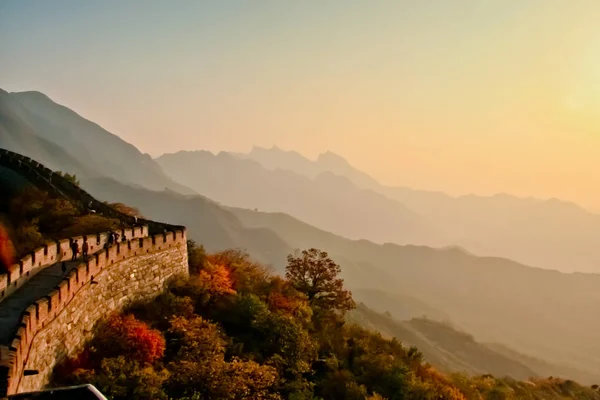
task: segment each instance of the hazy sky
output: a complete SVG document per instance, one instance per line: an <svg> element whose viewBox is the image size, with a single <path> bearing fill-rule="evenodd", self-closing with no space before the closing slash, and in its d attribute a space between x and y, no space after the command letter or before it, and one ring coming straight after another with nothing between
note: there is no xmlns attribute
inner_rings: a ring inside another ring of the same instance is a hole
<svg viewBox="0 0 600 400"><path fill-rule="evenodd" d="M294 149L312 158L326 150L334 151L386 183L441 190L454 194L502 192L573 200L600 211L600 0L412 0L184 1L0 1L0 87L8 91L39 90L153 155L184 149L248 151L253 144Z"/></svg>

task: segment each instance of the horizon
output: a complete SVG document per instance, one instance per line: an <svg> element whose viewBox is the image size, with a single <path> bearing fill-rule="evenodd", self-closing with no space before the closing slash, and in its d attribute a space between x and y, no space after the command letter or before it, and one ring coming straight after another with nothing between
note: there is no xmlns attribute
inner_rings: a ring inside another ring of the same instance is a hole
<svg viewBox="0 0 600 400"><path fill-rule="evenodd" d="M600 172L595 166L600 152L600 33L594 24L600 16L600 3L531 0L439 3L429 7L409 2L384 2L373 8L356 1L300 4L183 2L177 9L154 1L141 8L132 3L75 4L69 1L20 3L4 1L0 7L0 50L6 57L0 87L9 91L38 90L154 157L160 153L188 150L247 152L254 146L292 150L313 161L320 152L331 151L384 184L445 193L453 196L510 194L520 198L563 199L595 212L600 211Z"/></svg>
<svg viewBox="0 0 600 400"><path fill-rule="evenodd" d="M239 154L250 154L255 148L270 151L275 150L287 153L294 153L311 162L318 162L320 157L328 153L341 158L345 161L352 167L357 169L361 172L366 173L365 171L359 169L349 160L342 155L331 150L324 150L312 157L293 149L285 149L275 144L270 146L251 145L250 148L244 151L234 151L225 149L219 150L212 150L200 148L196 149L180 149L168 152L158 153L152 154L143 152L138 144L128 141L124 138L114 133L109 131L95 121L88 119L83 115L79 114L76 110L66 107L71 111L99 126L110 133L115 135L127 143L132 145L142 153L149 155L152 159L156 159L163 155L174 154L181 152L208 152L217 157L218 153ZM505 192L494 192L486 194L481 194L474 192L468 192L460 194L452 194L441 190L431 189L422 189L398 185L388 185L378 179L378 178L368 174L380 184L386 187L393 187L406 188L417 191L442 194L454 199L458 199L468 197L492 198L503 197L507 197L524 200L535 200L543 202L556 201L580 208L593 214L600 215L600 208L597 210L585 206L569 199L554 197L539 197L528 195L521 195ZM23 93L32 92L41 94L47 97L57 105L65 106L55 101L48 95L37 90L25 90L21 91L7 91L10 93ZM0 86L0 90L4 90ZM289 172L298 173L293 171Z"/></svg>

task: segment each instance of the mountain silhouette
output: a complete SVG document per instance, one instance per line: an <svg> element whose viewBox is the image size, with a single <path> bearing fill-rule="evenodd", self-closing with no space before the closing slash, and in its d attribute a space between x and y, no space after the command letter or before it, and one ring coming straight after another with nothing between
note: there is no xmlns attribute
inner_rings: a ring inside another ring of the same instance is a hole
<svg viewBox="0 0 600 400"><path fill-rule="evenodd" d="M92 122L82 117L73 111L54 102L44 94L34 91L11 93L0 90L0 128L4 132L0 138L0 146L27 156L33 157L40 162L59 169L67 169L82 178L110 177L128 183L159 190L166 188L188 194L194 191L169 179L149 155L141 153L137 148Z"/></svg>
<svg viewBox="0 0 600 400"><path fill-rule="evenodd" d="M281 170L268 170L255 161L240 159L226 152L215 155L207 151L189 152L183 151L172 154L166 154L156 159L165 172L174 180L226 205L275 212L285 212L318 227L352 239L366 238L381 243L390 242L409 244L441 245L445 242L429 222L400 203L370 190L359 189L352 181L329 172L322 172L312 179L293 172Z"/></svg>
<svg viewBox="0 0 600 400"><path fill-rule="evenodd" d="M494 256L510 258L528 265L563 271L600 272L600 215L592 213L572 203L555 199L544 200L532 198L521 198L505 194L490 196L468 195L453 197L441 192L417 190L404 187L394 187L382 185L367 174L355 168L340 156L330 152L322 153L314 162L297 153L285 151L276 147L269 149L256 147L246 154L235 154L239 158L255 160L269 170L286 170L311 178L327 172L349 179L359 188L371 190L401 203L424 219L446 241L445 245L457 245L482 256Z"/></svg>

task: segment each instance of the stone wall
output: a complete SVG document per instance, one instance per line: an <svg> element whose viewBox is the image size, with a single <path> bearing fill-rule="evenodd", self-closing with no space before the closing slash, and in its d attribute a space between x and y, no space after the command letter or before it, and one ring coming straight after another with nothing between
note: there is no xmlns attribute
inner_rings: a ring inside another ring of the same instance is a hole
<svg viewBox="0 0 600 400"><path fill-rule="evenodd" d="M61 358L78 353L85 341L91 337L92 328L97 321L137 300L151 298L159 293L167 279L176 274L187 274L187 251L185 230L160 234L117 244L98 254L92 259L71 272L54 291L27 308L22 319L22 324L10 346L8 356L5 349L2 357L7 357L6 390L8 394L37 390L47 384L54 366ZM38 370L38 375L23 376L24 370Z"/></svg>
<svg viewBox="0 0 600 400"><path fill-rule="evenodd" d="M88 239L89 247L88 253L92 254L102 248L107 241L108 237L108 232L102 232L97 234L73 237L54 242L50 242L40 248L36 249L24 257L17 263L9 267L8 273L0 274L0 303L19 288L32 277L45 268L63 260L71 260L72 254L71 243L77 241L81 250L84 237ZM128 239L148 237L148 226L139 226L137 227L115 230L122 236Z"/></svg>

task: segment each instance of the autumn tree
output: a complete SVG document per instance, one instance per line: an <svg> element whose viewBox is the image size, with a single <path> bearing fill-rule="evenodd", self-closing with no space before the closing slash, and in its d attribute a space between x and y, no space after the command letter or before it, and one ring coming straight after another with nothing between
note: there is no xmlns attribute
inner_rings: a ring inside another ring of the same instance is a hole
<svg viewBox="0 0 600 400"><path fill-rule="evenodd" d="M289 280L296 290L305 294L312 308L324 312L343 313L356 307L352 297L350 291L344 289L343 284L343 279L339 278L341 270L340 266L331 259L326 252L312 248L298 253L288 255L288 264L286 268L286 278Z"/></svg>
<svg viewBox="0 0 600 400"><path fill-rule="evenodd" d="M144 218L143 216L137 208L118 202L114 203L109 203L105 202L105 204L109 205L111 207L115 210L123 214L133 217Z"/></svg>
<svg viewBox="0 0 600 400"><path fill-rule="evenodd" d="M15 261L14 254L15 256L15 250L7 229L3 225L0 221L0 273L5 273L8 269Z"/></svg>
<svg viewBox="0 0 600 400"><path fill-rule="evenodd" d="M239 359L234 357L229 361L225 360L226 347L227 341L220 329L215 324L198 317L187 319L175 316L171 321L171 327L168 332L173 360L169 365L169 369L172 373L167 384L170 393L180 396L198 395L202 398L209 399L239 399L243 398L266 399L281 399L273 391L273 387L278 378L277 371L273 367Z"/></svg>
<svg viewBox="0 0 600 400"><path fill-rule="evenodd" d="M136 319L133 315L124 316L118 315L113 315L104 323L99 326L98 333L92 342L92 345L96 353L96 357L109 357L126 356L128 360L136 361L141 364L151 364L163 357L166 345L164 338L160 332L151 328L145 323Z"/></svg>

